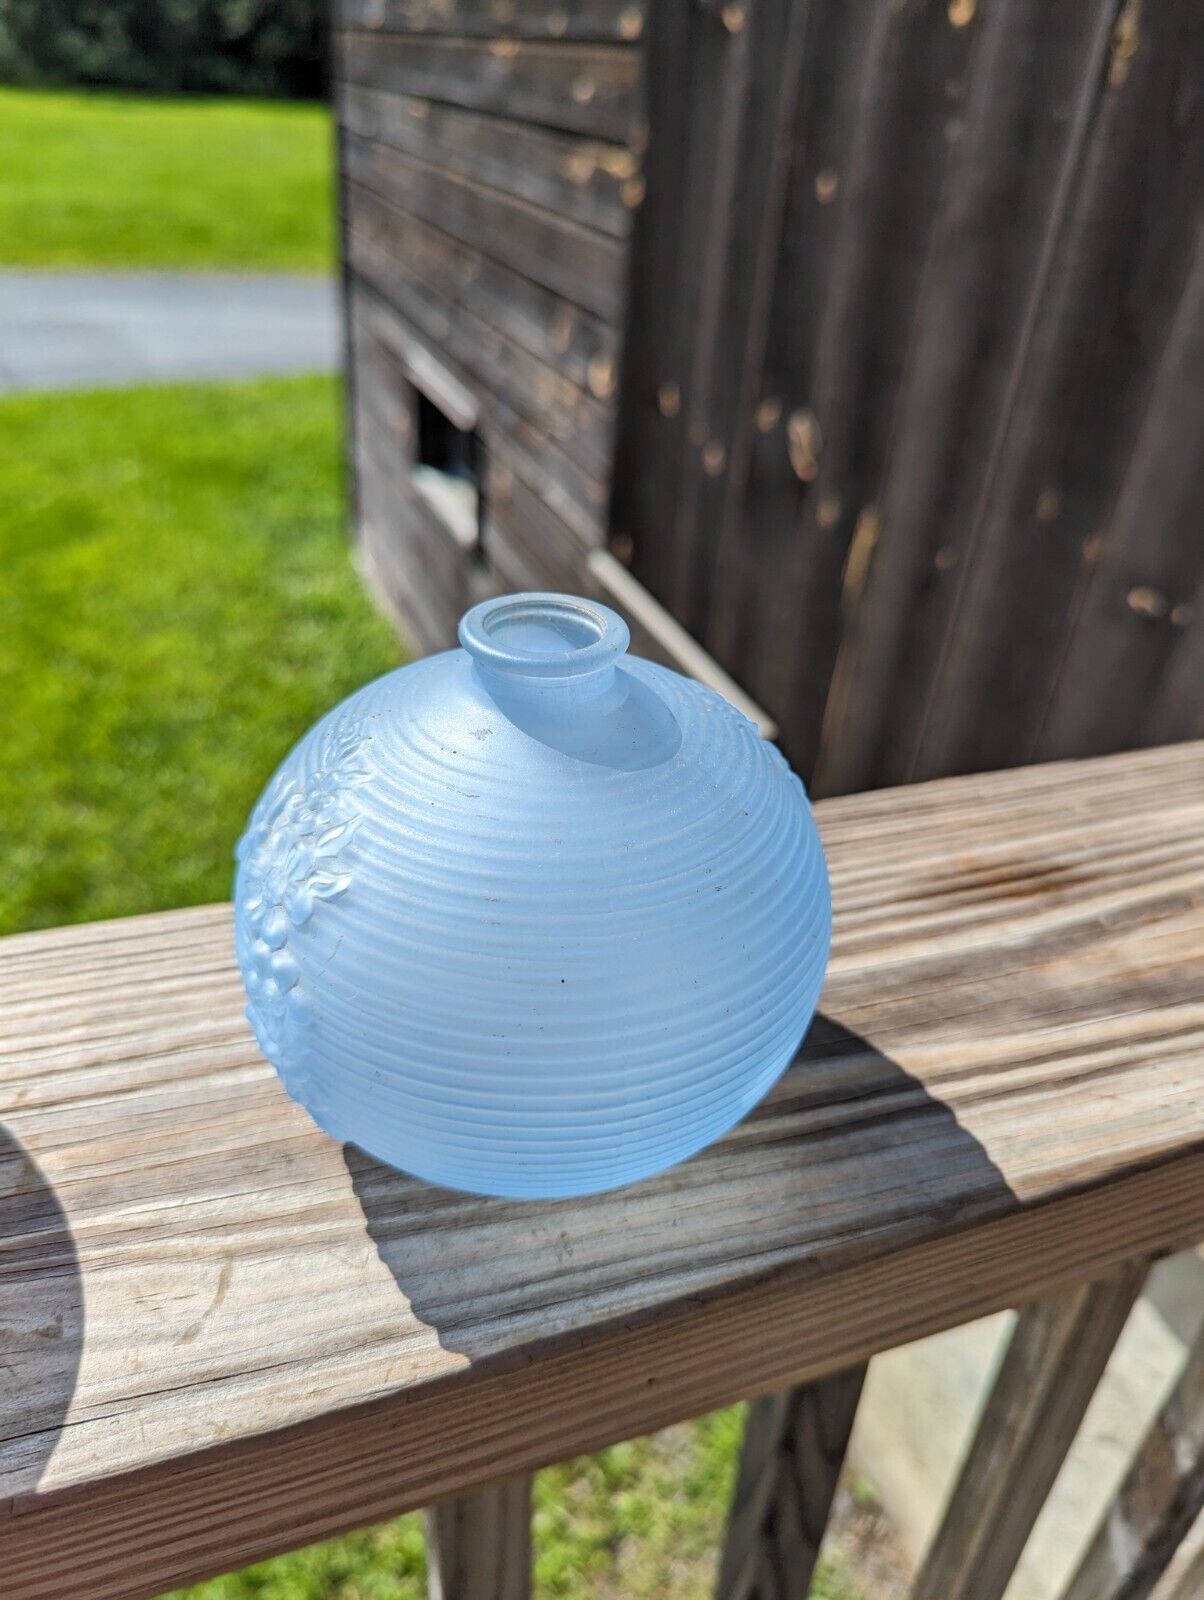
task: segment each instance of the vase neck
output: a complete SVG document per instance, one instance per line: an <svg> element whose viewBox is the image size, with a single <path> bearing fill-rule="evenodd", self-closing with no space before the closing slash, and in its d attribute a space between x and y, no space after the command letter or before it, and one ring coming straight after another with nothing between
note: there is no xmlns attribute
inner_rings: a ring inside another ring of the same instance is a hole
<svg viewBox="0 0 1204 1600"><path fill-rule="evenodd" d="M613 610L591 601L557 594L528 593L487 600L466 613L459 626L459 639L489 690L510 701L522 702L551 711L559 707L569 711L606 695L613 689L616 665L631 640L626 623Z"/></svg>
<svg viewBox="0 0 1204 1600"><path fill-rule="evenodd" d="M682 743L681 729L670 709L641 676L619 665L630 640L628 626L614 611L593 601L555 594L531 593L490 600L469 611L460 622L459 637L481 685L513 726L551 751L612 770L639 771L672 759Z"/></svg>

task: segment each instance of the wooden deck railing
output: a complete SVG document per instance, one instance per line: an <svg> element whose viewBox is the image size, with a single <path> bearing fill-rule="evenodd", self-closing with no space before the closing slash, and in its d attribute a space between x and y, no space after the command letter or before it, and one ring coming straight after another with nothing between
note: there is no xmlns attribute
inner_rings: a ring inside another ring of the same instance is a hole
<svg viewBox="0 0 1204 1600"><path fill-rule="evenodd" d="M525 1475L538 1466L755 1394L720 1583L723 1600L805 1595L866 1362L873 1352L1008 1306L1024 1309L938 1536L916 1583L916 1600L991 1600L1001 1594L1152 1257L1204 1238L1204 744L845 798L818 807L835 886L837 938L823 1008L797 1063L762 1107L719 1145L657 1180L583 1202L518 1204L473 1199L415 1183L326 1138L284 1096L244 1025L225 906L19 936L0 943L0 1591L7 1599L140 1597L404 1510L459 1496L429 1521L444 1596L521 1597L528 1584ZM1197 1352L1068 1592L1068 1600L1132 1600L1145 1595L1204 1496L1204 1358Z"/></svg>

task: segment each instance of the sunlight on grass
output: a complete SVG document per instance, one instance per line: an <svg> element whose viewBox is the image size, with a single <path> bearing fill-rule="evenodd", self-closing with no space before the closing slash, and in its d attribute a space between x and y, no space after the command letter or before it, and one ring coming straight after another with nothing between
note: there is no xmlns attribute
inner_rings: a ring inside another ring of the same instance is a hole
<svg viewBox="0 0 1204 1600"><path fill-rule="evenodd" d="M5 448L0 477L0 680L16 690L2 699L0 813L14 819L0 892L0 932L226 898L230 890L231 851L252 802L288 747L326 707L399 660L400 648L359 587L342 528L337 386L326 378L8 400L0 408Z"/></svg>
<svg viewBox="0 0 1204 1600"><path fill-rule="evenodd" d="M316 105L193 98L166 99L99 93L0 89L0 263L12 266L255 268L324 271L333 267L332 134L328 112Z"/></svg>

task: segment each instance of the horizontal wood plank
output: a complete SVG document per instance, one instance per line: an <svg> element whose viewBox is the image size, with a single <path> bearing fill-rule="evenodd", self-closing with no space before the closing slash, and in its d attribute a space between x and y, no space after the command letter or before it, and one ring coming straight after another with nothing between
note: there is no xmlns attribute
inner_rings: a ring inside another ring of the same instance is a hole
<svg viewBox="0 0 1204 1600"><path fill-rule="evenodd" d="M524 475L542 496L563 527L565 538L575 537L585 549L601 541L604 535L605 486L573 460L540 416L531 414L522 398L499 386L491 388L482 376L481 352L468 349L448 308L411 294L405 301L409 316L379 292L377 284L388 269L382 262L371 281L354 272L351 279L351 319L410 370L435 363L479 402L479 416L488 460ZM557 419L557 433L566 431L573 420L565 414ZM364 246L356 244L355 253L364 260Z"/></svg>
<svg viewBox="0 0 1204 1600"><path fill-rule="evenodd" d="M217 906L0 941L0 1340L0 1569L15 1600L63 1594L65 1575L87 1571L90 1600L145 1595L746 1396L840 1370L884 1348L1204 1236L1204 745L842 798L817 808L833 873L838 933L821 1014L797 1062L764 1104L719 1145L657 1180L585 1201L525 1205L474 1199L418 1184L328 1140L285 1098L243 1023L227 908Z"/></svg>
<svg viewBox="0 0 1204 1600"><path fill-rule="evenodd" d="M631 230L632 208L623 201L622 188L639 170L634 154L623 145L597 141L404 95L347 84L339 88L339 110L342 123L352 134L386 143L431 166L477 182L616 237L625 238Z"/></svg>
<svg viewBox="0 0 1204 1600"><path fill-rule="evenodd" d="M519 273L605 321L618 319L627 254L623 243L522 201L414 160L392 146L371 142L349 133L344 138L344 177L379 195L399 209Z"/></svg>
<svg viewBox="0 0 1204 1600"><path fill-rule="evenodd" d="M501 37L603 41L633 41L641 35L646 6L639 0L338 0L338 24L345 28L445 35L453 37Z"/></svg>
<svg viewBox="0 0 1204 1600"><path fill-rule="evenodd" d="M624 144L629 144L638 115L640 52L628 45L529 42L502 38L490 41L349 31L336 35L337 72L344 81L376 89L384 89Z"/></svg>
<svg viewBox="0 0 1204 1600"><path fill-rule="evenodd" d="M562 402L572 408L587 390L593 398L605 398L613 391L619 341L614 331L529 278L497 262L355 184L348 186L348 229L374 250L384 293L392 282L414 276L439 290L458 307L510 339L576 387ZM534 385L537 397L542 397L547 380Z"/></svg>

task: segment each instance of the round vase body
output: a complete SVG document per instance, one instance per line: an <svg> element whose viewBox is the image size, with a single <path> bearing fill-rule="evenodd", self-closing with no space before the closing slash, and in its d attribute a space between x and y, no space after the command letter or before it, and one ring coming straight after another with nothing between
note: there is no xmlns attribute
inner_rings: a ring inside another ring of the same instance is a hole
<svg viewBox="0 0 1204 1600"><path fill-rule="evenodd" d="M445 1186L509 1197L565 1197L610 1188L660 1171L716 1139L763 1096L791 1059L814 1013L826 965L832 918L825 862L803 786L776 749L721 697L661 666L624 656L628 629L608 608L566 596L528 595L487 602L464 617L460 649L425 659L368 684L319 721L287 756L260 800L237 850L235 941L257 1039L289 1091L326 1130L388 1163Z"/></svg>

